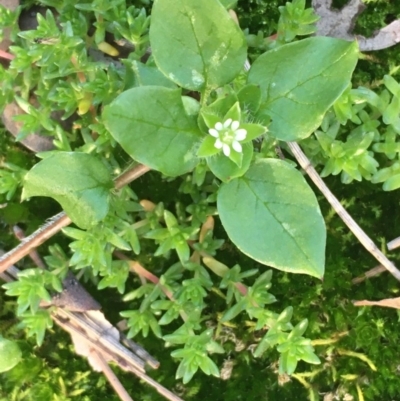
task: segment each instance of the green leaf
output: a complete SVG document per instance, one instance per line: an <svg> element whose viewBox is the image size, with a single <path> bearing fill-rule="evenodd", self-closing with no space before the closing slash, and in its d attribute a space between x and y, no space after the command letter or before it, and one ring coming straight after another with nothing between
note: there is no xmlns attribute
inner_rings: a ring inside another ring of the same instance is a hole
<svg viewBox="0 0 400 401"><path fill-rule="evenodd" d="M314 37L282 46L264 53L254 63L248 75L248 83L261 86L261 105L255 117L266 122L270 116L273 120L269 127L270 134L278 139L288 141L306 138L321 125L323 117L326 112L340 96L348 86L357 61L358 53L357 42L353 43L328 37Z"/></svg>
<svg viewBox="0 0 400 401"><path fill-rule="evenodd" d="M87 228L102 220L107 215L109 207L108 200L110 190L113 186L109 171L103 163L95 156L89 154L76 152L58 152L39 162L27 173L24 180L25 184L22 193L22 200L34 196L48 196L59 202L72 221L81 228Z"/></svg>
<svg viewBox="0 0 400 401"><path fill-rule="evenodd" d="M244 110L248 110L253 113L257 112L261 102L261 92L259 86L255 85L246 85L238 92L237 96L239 100L241 109Z"/></svg>
<svg viewBox="0 0 400 401"><path fill-rule="evenodd" d="M317 355L312 351L310 349L304 348L301 353L301 359L308 363L313 364L321 364L321 361Z"/></svg>
<svg viewBox="0 0 400 401"><path fill-rule="evenodd" d="M0 373L7 371L11 369L18 364L22 356L21 351L16 342L6 339L0 336Z"/></svg>
<svg viewBox="0 0 400 401"><path fill-rule="evenodd" d="M233 319L244 310L245 310L246 306L245 300L244 299L239 302L235 304L229 309L227 310L221 318L220 321L223 322L227 322Z"/></svg>
<svg viewBox="0 0 400 401"><path fill-rule="evenodd" d="M286 352L281 354L281 356L279 360L279 373L281 374L285 373L289 375L291 375L295 370L297 366L298 361L296 355L294 355L289 352Z"/></svg>
<svg viewBox="0 0 400 401"><path fill-rule="evenodd" d="M203 140L199 148L197 155L199 157L208 157L213 156L220 152L222 150L216 148L215 145L216 138L212 137L211 135L207 135Z"/></svg>
<svg viewBox="0 0 400 401"><path fill-rule="evenodd" d="M218 368L214 361L207 356L205 355L203 356L202 356L199 362L199 365L202 371L207 375L212 375L216 377L220 377L220 373Z"/></svg>
<svg viewBox="0 0 400 401"><path fill-rule="evenodd" d="M131 68L135 74L134 85L132 86L149 86L147 85L155 86L164 86L170 88L176 88L176 86L173 82L168 79L159 71L157 67L153 66L149 66L135 60L134 61L126 60L125 65L126 63L127 68Z"/></svg>
<svg viewBox="0 0 400 401"><path fill-rule="evenodd" d="M109 105L104 108L103 119L105 125L115 139L132 158L168 176L177 176L191 171L197 163L196 148L201 137L196 121L188 116L185 112L181 97L180 90L154 86L145 86L131 89L121 94Z"/></svg>
<svg viewBox="0 0 400 401"><path fill-rule="evenodd" d="M222 153L222 152L207 159L207 163L210 169L216 177L224 182L228 182L234 178L242 176L248 169L250 165L252 159L253 153L253 143L247 143L242 146L243 151L243 155L242 164L240 168L232 161Z"/></svg>
<svg viewBox="0 0 400 401"><path fill-rule="evenodd" d="M237 1L238 0L220 0L220 2L226 9L230 9L234 7L236 5Z"/></svg>
<svg viewBox="0 0 400 401"><path fill-rule="evenodd" d="M288 339L292 339L293 338L302 336L306 330L308 326L308 319L303 319L301 322L296 325L290 334L289 333Z"/></svg>
<svg viewBox="0 0 400 401"><path fill-rule="evenodd" d="M218 209L222 223L232 241L242 252L263 264L288 272L308 274L319 278L323 276L324 270L324 254L326 238L326 230L316 197L300 172L284 161L273 159L260 159L251 167L244 176L233 180L221 186L218 193L217 200Z"/></svg>
<svg viewBox="0 0 400 401"><path fill-rule="evenodd" d="M398 82L391 76L389 75L385 75L383 79L384 84L386 87L394 96L399 97L400 97L400 86Z"/></svg>
<svg viewBox="0 0 400 401"><path fill-rule="evenodd" d="M391 176L389 179L384 182L383 186L383 190L386 191L392 191L397 189L400 188L400 174L398 174Z"/></svg>
<svg viewBox="0 0 400 401"><path fill-rule="evenodd" d="M388 125L393 124L399 119L398 114L399 114L400 104L400 99L396 97L393 97L391 102L387 107L383 113L382 115L382 119L384 123Z"/></svg>
<svg viewBox="0 0 400 401"><path fill-rule="evenodd" d="M150 41L153 55L158 68L170 79L185 88L199 91L207 88L216 88L232 81L242 69L246 58L246 42L243 33L221 4L215 0L160 0L155 0L152 11L150 33Z"/></svg>

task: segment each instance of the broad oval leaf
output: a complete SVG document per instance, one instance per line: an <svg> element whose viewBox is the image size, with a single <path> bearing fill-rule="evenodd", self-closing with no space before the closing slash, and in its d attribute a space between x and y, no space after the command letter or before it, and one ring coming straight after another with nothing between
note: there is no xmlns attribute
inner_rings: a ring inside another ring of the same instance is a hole
<svg viewBox="0 0 400 401"><path fill-rule="evenodd" d="M247 56L245 36L218 0L155 0L152 11L150 33L150 40L153 56L158 67L168 78L187 89L201 91L207 87L212 88L219 87L233 80L243 67Z"/></svg>
<svg viewBox="0 0 400 401"><path fill-rule="evenodd" d="M115 139L130 156L137 161L144 164L169 176L177 176L191 171L197 163L196 151L202 136L198 128L195 117L187 115L182 101L180 89L172 89L156 86L144 86L131 89L121 94L109 105L104 108L103 119L105 125Z"/></svg>
<svg viewBox="0 0 400 401"><path fill-rule="evenodd" d="M328 37L314 37L285 45L269 51L260 56L254 63L249 72L248 79L249 84L259 85L261 90L261 104L256 117L263 121L268 121L268 116L273 119L269 127L269 133L278 139L286 141L293 141L305 138L318 128L326 112L340 96L349 85L352 73L356 65L358 56L358 47L356 42L350 42Z"/></svg>
<svg viewBox="0 0 400 401"><path fill-rule="evenodd" d="M44 196L51 197L60 203L67 214L75 224L82 228L87 228L103 219L107 215L109 207L108 200L110 191L114 186L107 168L97 157L89 154L76 152L56 152L34 166L25 176L22 194L22 200L34 196Z"/></svg>
<svg viewBox="0 0 400 401"><path fill-rule="evenodd" d="M293 273L302 273L321 278L324 273L324 257L326 238L326 228L315 195L299 171L284 161L273 159L260 159L249 169L245 175L221 186L218 193L217 202L219 214L223 225L233 243L245 254L263 264L285 271Z"/></svg>
<svg viewBox="0 0 400 401"><path fill-rule="evenodd" d="M21 359L22 355L21 351L17 343L13 341L0 337L0 373L7 371L11 369L18 364Z"/></svg>

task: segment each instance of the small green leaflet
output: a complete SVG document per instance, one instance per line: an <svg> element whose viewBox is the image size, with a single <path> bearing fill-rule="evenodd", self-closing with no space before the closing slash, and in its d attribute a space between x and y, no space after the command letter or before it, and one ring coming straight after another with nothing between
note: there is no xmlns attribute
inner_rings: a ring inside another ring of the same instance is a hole
<svg viewBox="0 0 400 401"><path fill-rule="evenodd" d="M296 141L307 137L319 127L326 112L340 96L348 86L358 59L358 47L357 43L326 37L314 37L285 45L267 52L260 56L251 67L248 77L248 84L259 85L261 92L261 104L255 117L267 123L271 117L272 121L268 128L271 135L280 140L287 141Z"/></svg>
<svg viewBox="0 0 400 401"><path fill-rule="evenodd" d="M26 174L22 196L22 200L35 196L48 196L59 202L67 214L75 224L82 228L87 228L99 222L107 215L109 206L108 201L109 193L113 186L110 174L107 168L96 156L84 153L74 152L57 152L38 163Z"/></svg>
<svg viewBox="0 0 400 401"><path fill-rule="evenodd" d="M325 225L315 195L300 172L284 161L273 159L259 159L242 177L234 179L227 183L223 184L219 190L217 200L218 211L223 225L233 243L245 254L263 264L285 271L293 273L302 273L321 278L324 273L326 234Z"/></svg>

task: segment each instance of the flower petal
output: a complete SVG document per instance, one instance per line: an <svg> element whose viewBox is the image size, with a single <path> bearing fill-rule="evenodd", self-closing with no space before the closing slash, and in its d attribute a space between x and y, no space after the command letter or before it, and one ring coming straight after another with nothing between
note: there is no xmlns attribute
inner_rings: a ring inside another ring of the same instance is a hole
<svg viewBox="0 0 400 401"><path fill-rule="evenodd" d="M223 154L224 152L225 156L229 156L230 154L231 149L230 149L229 145L225 144L223 144Z"/></svg>
<svg viewBox="0 0 400 401"><path fill-rule="evenodd" d="M208 130L209 134L214 137L217 138L219 137L219 133L216 129L212 128Z"/></svg>
<svg viewBox="0 0 400 401"><path fill-rule="evenodd" d="M228 128L230 125L232 121L232 119L230 118L224 122L223 126L224 128Z"/></svg>
<svg viewBox="0 0 400 401"><path fill-rule="evenodd" d="M235 131L235 139L238 141L240 141L245 139L247 135L247 133L246 129L239 129Z"/></svg>
<svg viewBox="0 0 400 401"><path fill-rule="evenodd" d="M215 124L215 129L219 131L220 130L224 127L223 126L221 122L219 122Z"/></svg>
<svg viewBox="0 0 400 401"><path fill-rule="evenodd" d="M220 139L217 139L214 144L214 147L218 149L221 149L223 146L223 144Z"/></svg>
<svg viewBox="0 0 400 401"><path fill-rule="evenodd" d="M240 124L239 121L233 121L231 125L231 129L235 131L238 129Z"/></svg>
<svg viewBox="0 0 400 401"><path fill-rule="evenodd" d="M236 152L241 153L242 151L242 147L240 143L236 141L233 141L232 143L232 147Z"/></svg>

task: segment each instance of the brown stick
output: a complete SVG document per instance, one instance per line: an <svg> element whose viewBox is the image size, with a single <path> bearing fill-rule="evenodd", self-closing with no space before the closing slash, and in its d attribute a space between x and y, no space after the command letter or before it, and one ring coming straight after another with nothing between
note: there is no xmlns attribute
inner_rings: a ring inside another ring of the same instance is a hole
<svg viewBox="0 0 400 401"><path fill-rule="evenodd" d="M113 358L118 357L123 359L116 362L124 369L128 370L133 373L138 377L146 382L156 389L159 393L171 401L183 401L183 400L148 376L145 373L145 372L139 369L129 361L124 356L116 355L109 349L105 347L105 346L98 342L94 342L90 339L75 326L71 326L71 322L68 320L70 317L66 311L59 309L57 312L52 314L52 318L55 320L58 325L67 331L72 331L77 334L81 336L86 341L90 342L91 346L99 352L109 355ZM63 315L62 317L57 315L61 313ZM65 320L64 315L66 318Z"/></svg>
<svg viewBox="0 0 400 401"><path fill-rule="evenodd" d="M90 353L91 355L101 367L104 374L122 401L134 401L127 392L122 384L106 362L101 354L95 350L91 349Z"/></svg>
<svg viewBox="0 0 400 401"><path fill-rule="evenodd" d="M371 269L366 272L361 276L352 279L352 284L358 284L364 281L368 278L370 278L380 274L386 271L387 271L385 267L381 265L379 265Z"/></svg>
<svg viewBox="0 0 400 401"><path fill-rule="evenodd" d="M400 281L400 272L396 267L380 250L348 213L329 189L321 178L299 146L296 142L288 142L289 147L300 165L306 172L315 184L320 190L336 212L343 221L353 233L364 247L393 275L396 279Z"/></svg>
<svg viewBox="0 0 400 401"><path fill-rule="evenodd" d="M45 224L33 233L24 239L19 245L0 257L0 272L7 270L11 266L27 255L35 248L39 246L58 232L64 227L69 225L71 221L67 215L63 211L53 217Z"/></svg>
<svg viewBox="0 0 400 401"><path fill-rule="evenodd" d="M128 170L115 179L114 184L115 182L115 189L120 189L124 186L135 180L149 171L150 171L150 168L144 165L139 165L134 168Z"/></svg>
<svg viewBox="0 0 400 401"><path fill-rule="evenodd" d="M400 245L400 237L398 237L394 239L387 244L388 251L389 249L390 251L399 247Z"/></svg>
<svg viewBox="0 0 400 401"><path fill-rule="evenodd" d="M47 268L44 262L35 248L28 254L31 259L36 265L38 267L44 270ZM16 224L13 228L14 235L22 242L26 237L24 231L17 225Z"/></svg>
<svg viewBox="0 0 400 401"><path fill-rule="evenodd" d="M145 369L143 360L124 347L113 337L105 334L101 331L99 329L90 319L85 319L81 313L76 313L61 309L57 309L57 315L68 318L71 322L75 322L78 325L89 335L96 341L92 343L93 347L99 345L111 351L115 355L127 361L132 366L139 371L144 372Z"/></svg>
<svg viewBox="0 0 400 401"><path fill-rule="evenodd" d="M58 232L64 227L68 226L71 222L71 220L64 211L50 218L48 222L26 238L16 247L2 256L0 259L0 273L6 270L10 266L16 263L31 252L35 248L39 246ZM149 171L148 167L143 165L139 165L122 174L115 179L115 188L118 189L134 180Z"/></svg>

